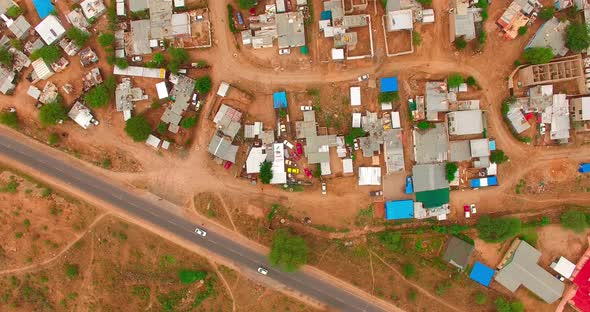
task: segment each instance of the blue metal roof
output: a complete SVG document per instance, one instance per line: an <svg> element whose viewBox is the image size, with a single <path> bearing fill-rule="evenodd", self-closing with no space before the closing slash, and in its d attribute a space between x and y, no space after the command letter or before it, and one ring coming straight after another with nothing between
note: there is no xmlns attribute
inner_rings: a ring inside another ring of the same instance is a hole
<svg viewBox="0 0 590 312"><path fill-rule="evenodd" d="M320 17L321 20L331 20L332 18L332 11L322 11Z"/></svg>
<svg viewBox="0 0 590 312"><path fill-rule="evenodd" d="M285 90L280 92L275 92L273 95L273 99L274 107L275 109L282 108L286 108L287 106L287 99Z"/></svg>
<svg viewBox="0 0 590 312"><path fill-rule="evenodd" d="M590 172L590 163L583 163L581 164L580 165L578 171L581 173L585 173Z"/></svg>
<svg viewBox="0 0 590 312"><path fill-rule="evenodd" d="M488 287L495 273L495 271L491 268L477 261L476 261L472 270L469 277L473 280L487 287Z"/></svg>
<svg viewBox="0 0 590 312"><path fill-rule="evenodd" d="M397 92L398 90L398 81L397 77L383 77L385 78L380 78L380 83L381 87L380 92Z"/></svg>
<svg viewBox="0 0 590 312"><path fill-rule="evenodd" d="M394 220L403 219L414 218L414 209L413 211L414 204L413 200L400 200L396 201L389 201L385 203L385 210L386 220Z"/></svg>
<svg viewBox="0 0 590 312"><path fill-rule="evenodd" d="M40 18L43 19L55 11L54 7L50 0L33 0L33 3Z"/></svg>

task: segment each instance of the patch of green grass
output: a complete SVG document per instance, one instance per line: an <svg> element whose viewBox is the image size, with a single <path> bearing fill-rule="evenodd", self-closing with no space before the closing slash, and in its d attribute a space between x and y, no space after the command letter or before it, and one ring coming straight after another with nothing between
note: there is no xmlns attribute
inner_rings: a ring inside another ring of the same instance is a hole
<svg viewBox="0 0 590 312"><path fill-rule="evenodd" d="M357 215L355 221L355 225L360 227L368 225L372 223L374 216L374 206L371 204L368 208L364 209L360 209L357 213Z"/></svg>
<svg viewBox="0 0 590 312"><path fill-rule="evenodd" d="M15 194L17 191L19 184L14 178L11 178L11 179L4 187L0 188L0 192Z"/></svg>
<svg viewBox="0 0 590 312"><path fill-rule="evenodd" d="M520 179L518 183L515 188L515 193L517 194L521 194L526 186L526 181L524 179Z"/></svg>
<svg viewBox="0 0 590 312"><path fill-rule="evenodd" d="M149 299L151 290L150 289L147 285L134 285L132 288L132 295L135 296L144 301L146 301Z"/></svg>
<svg viewBox="0 0 590 312"><path fill-rule="evenodd" d="M159 264L160 267L165 267L170 266L176 264L177 260L176 259L173 255L171 255L165 254L167 255L163 255L160 259Z"/></svg>
<svg viewBox="0 0 590 312"><path fill-rule="evenodd" d="M78 276L79 274L79 267L77 264L65 263L64 265L64 269L66 276L70 279L72 279Z"/></svg>

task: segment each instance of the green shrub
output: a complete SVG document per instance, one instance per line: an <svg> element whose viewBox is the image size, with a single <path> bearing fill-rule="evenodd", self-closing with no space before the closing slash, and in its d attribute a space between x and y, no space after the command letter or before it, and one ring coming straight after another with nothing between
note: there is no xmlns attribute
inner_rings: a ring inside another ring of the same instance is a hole
<svg viewBox="0 0 590 312"><path fill-rule="evenodd" d="M127 120L125 128L125 132L136 142L144 141L148 138L151 133L151 128L146 118L142 115L136 115Z"/></svg>
<svg viewBox="0 0 590 312"><path fill-rule="evenodd" d="M475 294L475 303L479 305L483 305L487 303L487 299L488 299L486 294L480 291Z"/></svg>
<svg viewBox="0 0 590 312"><path fill-rule="evenodd" d="M123 58L116 58L114 64L121 69L125 69L129 67L129 65L127 59Z"/></svg>
<svg viewBox="0 0 590 312"><path fill-rule="evenodd" d="M53 146L54 145L58 144L60 139L58 134L53 132L49 134L48 139L48 144Z"/></svg>
<svg viewBox="0 0 590 312"><path fill-rule="evenodd" d="M420 33L416 31L412 31L412 41L413 45L418 46L420 46L422 42L422 38Z"/></svg>
<svg viewBox="0 0 590 312"><path fill-rule="evenodd" d="M181 121L180 126L185 129L188 129L193 128L196 124L198 120L198 116L194 115L196 116L186 117Z"/></svg>
<svg viewBox="0 0 590 312"><path fill-rule="evenodd" d="M83 30L80 29L74 26L73 26L67 30L66 36L76 44L80 48L84 46L87 42L90 37L90 35L87 31Z"/></svg>
<svg viewBox="0 0 590 312"><path fill-rule="evenodd" d="M490 161L497 164L501 164L509 160L509 159L502 150L497 149L497 150L492 151L490 157Z"/></svg>
<svg viewBox="0 0 590 312"><path fill-rule="evenodd" d="M563 227L570 229L576 232L583 232L588 226L585 213L581 211L577 210L568 210L563 213L560 218L560 222Z"/></svg>
<svg viewBox="0 0 590 312"><path fill-rule="evenodd" d="M435 128L435 125L433 123L423 120L417 124L417 127L422 130L430 129L431 128Z"/></svg>
<svg viewBox="0 0 590 312"><path fill-rule="evenodd" d="M47 126L59 124L57 123L64 120L67 118L67 113L65 107L58 101L48 103L42 106L39 111L38 117L43 126Z"/></svg>
<svg viewBox="0 0 590 312"><path fill-rule="evenodd" d="M104 32L106 33L103 33L98 36L98 41L101 46L105 48L107 47L111 47L115 45L116 39L115 35L112 33Z"/></svg>
<svg viewBox="0 0 590 312"><path fill-rule="evenodd" d="M449 182L453 181L455 179L455 175L458 170L458 167L456 163L451 162L446 164L446 177Z"/></svg>
<svg viewBox="0 0 590 312"><path fill-rule="evenodd" d="M550 20L555 14L555 8L551 6L546 6L541 9L538 15L539 17L540 18L544 20Z"/></svg>
<svg viewBox="0 0 590 312"><path fill-rule="evenodd" d="M203 95L207 94L211 91L212 87L212 82L210 76L207 75L196 79L195 84L195 88L199 94Z"/></svg>
<svg viewBox="0 0 590 312"><path fill-rule="evenodd" d="M532 47L526 49L523 54L522 58L529 63L534 64L544 64L549 62L554 58L553 52L551 48L543 47Z"/></svg>
<svg viewBox="0 0 590 312"><path fill-rule="evenodd" d="M6 16L11 17L9 18L15 19L17 18L24 13L24 10L20 7L16 5L14 5L12 6L6 10Z"/></svg>
<svg viewBox="0 0 590 312"><path fill-rule="evenodd" d="M457 50L464 50L467 46L467 42L463 37L459 37L458 39L457 37L454 43Z"/></svg>
<svg viewBox="0 0 590 312"><path fill-rule="evenodd" d="M456 88L460 86L464 81L463 77L460 74L456 73L451 75L450 75L447 80L448 87L451 88Z"/></svg>
<svg viewBox="0 0 590 312"><path fill-rule="evenodd" d="M416 274L416 266L410 263L407 263L402 266L402 274L403 274L405 278L409 279L414 277Z"/></svg>
<svg viewBox="0 0 590 312"><path fill-rule="evenodd" d="M522 26L518 28L518 35L521 36L522 36L526 34L528 30L528 27L526 26Z"/></svg>
<svg viewBox="0 0 590 312"><path fill-rule="evenodd" d="M30 56L31 60L35 60L41 58L47 63L50 64L56 62L61 56L60 48L57 45L53 44L51 45L43 46L43 47L39 49L34 51Z"/></svg>
<svg viewBox="0 0 590 312"><path fill-rule="evenodd" d="M7 49L3 47L0 47L0 63L7 66L12 67L13 62L14 58L13 54Z"/></svg>
<svg viewBox="0 0 590 312"><path fill-rule="evenodd" d="M379 102L381 103L385 103L394 102L399 100L399 93L395 91L390 91L392 92L383 92L379 93L378 98Z"/></svg>
<svg viewBox="0 0 590 312"><path fill-rule="evenodd" d="M284 229L279 229L274 234L269 257L269 261L273 266L277 266L283 270L289 272L296 271L301 266L307 263L309 255L309 248L303 238L297 236L291 235Z"/></svg>
<svg viewBox="0 0 590 312"><path fill-rule="evenodd" d="M269 184L273 177L272 167L272 163L267 161L264 161L260 166L259 178L260 178L262 184Z"/></svg>
<svg viewBox="0 0 590 312"><path fill-rule="evenodd" d="M477 85L477 81L476 80L473 76L469 76L465 81L468 86L473 87Z"/></svg>
<svg viewBox="0 0 590 312"><path fill-rule="evenodd" d="M183 269L179 271L178 275L180 280L182 284L191 284L197 281L203 280L207 277L207 272L203 271L196 271Z"/></svg>
<svg viewBox="0 0 590 312"><path fill-rule="evenodd" d="M387 230L377 234L377 236L379 240L385 247L391 251L400 251L402 247L402 243L401 234L400 232L394 232L390 230Z"/></svg>
<svg viewBox="0 0 590 312"><path fill-rule="evenodd" d="M258 1L256 0L238 0L238 4L241 9L247 10L252 8L256 5Z"/></svg>
<svg viewBox="0 0 590 312"><path fill-rule="evenodd" d="M515 236L521 231L521 220L514 218L493 218L488 215L484 215L477 220L476 228L478 232L479 238L487 242L502 242Z"/></svg>
<svg viewBox="0 0 590 312"><path fill-rule="evenodd" d="M77 264L73 264L66 262L64 265L64 270L67 278L72 279L78 276L79 274L79 267Z"/></svg>
<svg viewBox="0 0 590 312"><path fill-rule="evenodd" d="M16 112L4 112L0 113L0 123L7 126L15 129L18 128L18 120Z"/></svg>
<svg viewBox="0 0 590 312"><path fill-rule="evenodd" d="M110 97L109 91L103 83L94 87L87 92L84 96L84 102L93 108L97 108L102 107L108 104Z"/></svg>

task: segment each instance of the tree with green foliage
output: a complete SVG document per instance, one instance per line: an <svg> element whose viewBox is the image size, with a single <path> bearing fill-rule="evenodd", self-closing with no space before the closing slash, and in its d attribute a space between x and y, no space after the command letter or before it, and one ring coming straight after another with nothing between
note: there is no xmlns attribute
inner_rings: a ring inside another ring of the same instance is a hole
<svg viewBox="0 0 590 312"><path fill-rule="evenodd" d="M457 50L464 50L467 46L467 41L462 37L458 37L460 38L456 38L454 44Z"/></svg>
<svg viewBox="0 0 590 312"><path fill-rule="evenodd" d="M378 99L380 103L388 103L396 101L400 100L399 99L399 93L395 91L392 91L388 92L383 92L379 93L378 98Z"/></svg>
<svg viewBox="0 0 590 312"><path fill-rule="evenodd" d="M77 264L73 264L66 262L64 265L64 270L67 278L72 279L78 276L79 274L79 267Z"/></svg>
<svg viewBox="0 0 590 312"><path fill-rule="evenodd" d="M401 233L399 232L395 232L391 230L387 230L377 234L377 236L379 240L385 247L391 251L400 251L402 247Z"/></svg>
<svg viewBox="0 0 590 312"><path fill-rule="evenodd" d="M238 33L239 31L235 25L233 18L234 18L233 7L230 5L232 4L227 4L228 18L228 22L230 30L233 33Z"/></svg>
<svg viewBox="0 0 590 312"><path fill-rule="evenodd" d="M44 46L43 47L31 53L31 60L35 60L41 58L47 63L50 64L56 62L61 56L60 50L58 46L54 44L50 45Z"/></svg>
<svg viewBox="0 0 590 312"><path fill-rule="evenodd" d="M313 177L318 178L318 179L321 178L322 174L321 166L322 165L318 164L315 166L315 170L313 170Z"/></svg>
<svg viewBox="0 0 590 312"><path fill-rule="evenodd" d="M259 177L261 181L261 183L265 184L269 184L273 177L272 167L272 163L267 161L263 161L265 162L261 163L260 168Z"/></svg>
<svg viewBox="0 0 590 312"><path fill-rule="evenodd" d="M446 164L446 175L447 181L451 182L452 181L455 179L455 175L458 170L458 167L456 163L450 162Z"/></svg>
<svg viewBox="0 0 590 312"><path fill-rule="evenodd" d="M522 58L527 62L533 64L544 64L549 62L553 59L554 55L552 49L547 47L532 47L526 49L522 55Z"/></svg>
<svg viewBox="0 0 590 312"><path fill-rule="evenodd" d="M195 87L196 91L202 95L204 95L210 92L212 88L212 81L209 75L208 75L197 78L195 81Z"/></svg>
<svg viewBox="0 0 590 312"><path fill-rule="evenodd" d="M6 10L6 16L11 17L9 18L15 19L17 18L24 13L24 10L20 7L16 5L14 5L12 6Z"/></svg>
<svg viewBox="0 0 590 312"><path fill-rule="evenodd" d="M11 39L10 42L10 46L18 50L22 51L23 49L23 44L21 40L17 39Z"/></svg>
<svg viewBox="0 0 590 312"><path fill-rule="evenodd" d="M460 86L464 81L463 77L460 74L456 73L451 75L450 75L447 80L448 87L451 88L456 88Z"/></svg>
<svg viewBox="0 0 590 312"><path fill-rule="evenodd" d="M554 17L555 13L555 8L552 6L544 6L540 11L538 15L540 19L547 20L549 20Z"/></svg>
<svg viewBox="0 0 590 312"><path fill-rule="evenodd" d="M196 124L198 120L198 117L195 115L196 116L186 117L181 121L180 126L185 129L189 129L194 127Z"/></svg>
<svg viewBox="0 0 590 312"><path fill-rule="evenodd" d="M115 44L116 39L114 34L112 33L105 32L98 36L98 41L101 46L105 48L114 46Z"/></svg>
<svg viewBox="0 0 590 312"><path fill-rule="evenodd" d="M586 23L578 22L574 22L567 26L566 31L566 47L571 50L575 53L580 53L585 50L590 46L590 36L588 27Z"/></svg>
<svg viewBox="0 0 590 312"><path fill-rule="evenodd" d="M523 36L527 33L528 29L528 27L526 26L522 26L520 27L519 27L517 32L519 36Z"/></svg>
<svg viewBox="0 0 590 312"><path fill-rule="evenodd" d="M117 81L114 75L111 75L104 80L103 84L104 86L107 90L109 92L112 94L114 94L117 85Z"/></svg>
<svg viewBox="0 0 590 312"><path fill-rule="evenodd" d="M352 128L350 133L345 136L345 143L350 146L353 146L356 138L365 136L366 134L366 132L361 128Z"/></svg>
<svg viewBox="0 0 590 312"><path fill-rule="evenodd" d="M18 128L18 120L16 112L4 112L0 113L0 123L7 126L15 129Z"/></svg>
<svg viewBox="0 0 590 312"><path fill-rule="evenodd" d="M170 61L168 65L168 69L173 73L178 73L178 71L182 65L186 63L189 59L189 57L188 53L185 49L181 48L177 48L172 47L168 48L168 53L170 57Z"/></svg>
<svg viewBox="0 0 590 312"><path fill-rule="evenodd" d="M160 134L164 135L166 132L168 127L166 123L160 122L156 128L156 131Z"/></svg>
<svg viewBox="0 0 590 312"><path fill-rule="evenodd" d="M66 36L71 40L79 47L83 47L87 42L90 37L90 33L84 30L78 28L74 26L73 26L67 30Z"/></svg>
<svg viewBox="0 0 590 312"><path fill-rule="evenodd" d="M289 234L285 229L279 229L274 234L269 257L270 264L277 267L287 272L294 272L301 266L307 263L310 250L303 238Z"/></svg>
<svg viewBox="0 0 590 312"><path fill-rule="evenodd" d="M589 226L587 222L586 215L585 213L579 210L573 210L573 209L564 212L560 217L560 222L563 227L570 229L576 232L583 232Z"/></svg>
<svg viewBox="0 0 590 312"><path fill-rule="evenodd" d="M3 47L0 47L0 63L9 67L12 67L13 63L14 56L13 55L9 50Z"/></svg>
<svg viewBox="0 0 590 312"><path fill-rule="evenodd" d="M141 115L136 115L127 120L125 128L125 132L136 142L144 141L148 138L151 133L151 128L145 116Z"/></svg>
<svg viewBox="0 0 590 312"><path fill-rule="evenodd" d="M486 294L480 291L475 294L475 303L478 305L483 305L487 303L488 298Z"/></svg>
<svg viewBox="0 0 590 312"><path fill-rule="evenodd" d="M65 107L61 103L61 101L57 100L56 101L48 103L42 106L39 111L38 117L42 125L45 126L55 125L59 122L65 120L67 117L67 113Z"/></svg>
<svg viewBox="0 0 590 312"><path fill-rule="evenodd" d="M505 299L501 297L498 297L494 302L496 309L497 312L522 312L524 311L524 307L522 303L523 302L518 301L510 302Z"/></svg>
<svg viewBox="0 0 590 312"><path fill-rule="evenodd" d="M484 215L477 221L476 228L478 232L479 238L487 242L502 242L513 237L519 233L522 225L520 220L516 218L493 218L488 215Z"/></svg>
<svg viewBox="0 0 590 312"><path fill-rule="evenodd" d="M88 91L84 96L84 102L88 105L93 108L97 108L105 106L109 102L110 96L109 91L104 84L99 84Z"/></svg>
<svg viewBox="0 0 590 312"><path fill-rule="evenodd" d="M128 68L129 65L127 59L123 58L116 58L115 61L115 66L119 67L120 69L124 69Z"/></svg>
<svg viewBox="0 0 590 312"><path fill-rule="evenodd" d="M248 10L252 8L257 4L257 0L238 0L238 4L240 8L241 9Z"/></svg>
<svg viewBox="0 0 590 312"><path fill-rule="evenodd" d="M207 275L207 272L203 271L196 271L185 269L183 269L178 272L179 280L180 280L182 284L191 284L197 281L200 281L205 279Z"/></svg>
<svg viewBox="0 0 590 312"><path fill-rule="evenodd" d="M164 64L165 60L164 55L161 53L155 53L152 60L153 61L155 65L160 66L163 64Z"/></svg>
<svg viewBox="0 0 590 312"><path fill-rule="evenodd" d="M420 46L422 42L422 38L420 33L416 31L412 31L412 42L414 46Z"/></svg>
<svg viewBox="0 0 590 312"><path fill-rule="evenodd" d="M432 0L418 0L416 1L425 6L428 6L432 4Z"/></svg>
<svg viewBox="0 0 590 312"><path fill-rule="evenodd" d="M465 81L468 86L471 87L477 86L477 82L475 78L473 76L469 76Z"/></svg>
<svg viewBox="0 0 590 312"><path fill-rule="evenodd" d="M480 51L483 47L483 46L487 40L487 32L486 34L485 30L481 29L478 33L478 41L479 45L478 48Z"/></svg>
<svg viewBox="0 0 590 312"><path fill-rule="evenodd" d="M414 277L416 274L416 269L415 265L410 263L407 263L402 266L402 274L403 274L405 278L409 279Z"/></svg>
<svg viewBox="0 0 590 312"><path fill-rule="evenodd" d="M435 125L433 123L423 120L417 124L418 129L423 130L429 129L431 128L435 128Z"/></svg>
<svg viewBox="0 0 590 312"><path fill-rule="evenodd" d="M501 164L509 160L509 159L502 150L497 149L497 150L492 151L490 157L490 161L497 164Z"/></svg>

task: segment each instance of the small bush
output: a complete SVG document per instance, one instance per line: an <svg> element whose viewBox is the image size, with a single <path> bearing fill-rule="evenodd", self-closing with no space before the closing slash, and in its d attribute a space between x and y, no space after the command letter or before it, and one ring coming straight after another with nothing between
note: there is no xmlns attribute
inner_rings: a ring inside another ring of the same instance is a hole
<svg viewBox="0 0 590 312"><path fill-rule="evenodd" d="M473 87L477 85L477 81L476 80L473 76L469 76L465 81L468 86Z"/></svg>
<svg viewBox="0 0 590 312"><path fill-rule="evenodd" d="M528 27L526 26L523 26L519 27L518 31L518 35L521 36L525 35L527 33L528 29Z"/></svg>
<svg viewBox="0 0 590 312"><path fill-rule="evenodd" d="M455 74L450 75L447 80L448 87L451 88L456 88L460 86L464 81L463 77L459 74L455 73Z"/></svg>
<svg viewBox="0 0 590 312"><path fill-rule="evenodd" d="M561 225L566 228L572 230L576 232L583 232L588 226L585 213L581 211L577 210L568 210L563 213L560 218Z"/></svg>
<svg viewBox="0 0 590 312"><path fill-rule="evenodd" d="M146 118L142 115L136 115L127 120L125 128L125 132L136 142L144 141L148 138L151 133L151 128Z"/></svg>
<svg viewBox="0 0 590 312"><path fill-rule="evenodd" d="M464 50L467 46L467 42L463 37L459 37L458 39L457 37L454 43L457 50Z"/></svg>
<svg viewBox="0 0 590 312"><path fill-rule="evenodd" d="M191 284L197 281L203 280L207 277L207 272L203 271L182 270L178 273L180 280L182 284Z"/></svg>
<svg viewBox="0 0 590 312"><path fill-rule="evenodd" d="M196 79L195 84L195 90L202 95L208 94L211 91L212 87L212 82L210 76L207 75Z"/></svg>
<svg viewBox="0 0 590 312"><path fill-rule="evenodd" d="M414 277L416 274L416 266L410 263L407 263L403 265L402 269L402 273L404 276L405 277L409 279Z"/></svg>
<svg viewBox="0 0 590 312"><path fill-rule="evenodd" d="M488 299L486 294L480 291L475 294L475 303L479 305L483 305L487 303L487 299Z"/></svg>
<svg viewBox="0 0 590 312"><path fill-rule="evenodd" d="M58 134L53 132L49 134L48 139L48 144L52 146L56 145L58 144L60 139Z"/></svg>
<svg viewBox="0 0 590 312"><path fill-rule="evenodd" d="M59 122L64 120L67 118L67 114L66 110L63 106L58 100L54 102L48 103L44 105L40 108L38 116L41 123L44 126L56 125Z"/></svg>
<svg viewBox="0 0 590 312"><path fill-rule="evenodd" d="M387 103L397 101L399 100L399 93L395 91L391 91L393 92L383 92L379 93L378 98L379 102L382 103Z"/></svg>
<svg viewBox="0 0 590 312"><path fill-rule="evenodd" d="M424 120L421 120L417 125L418 129L424 130L432 128L435 128L435 126L434 124Z"/></svg>
<svg viewBox="0 0 590 312"><path fill-rule="evenodd" d="M17 112L3 112L1 113L0 114L0 123L7 126L15 129L18 128L18 119L16 113Z"/></svg>
<svg viewBox="0 0 590 312"><path fill-rule="evenodd" d="M412 31L412 41L413 45L418 46L420 46L422 42L422 38L420 33L416 31Z"/></svg>
<svg viewBox="0 0 590 312"><path fill-rule="evenodd" d="M67 278L72 279L78 276L79 274L79 267L77 264L73 264L66 262L64 265L64 270Z"/></svg>
<svg viewBox="0 0 590 312"><path fill-rule="evenodd" d="M90 35L87 31L83 30L80 29L74 26L73 26L67 31L66 36L76 44L80 48L84 46L87 42L90 37Z"/></svg>
<svg viewBox="0 0 590 312"><path fill-rule="evenodd" d="M446 177L449 182L453 181L455 179L455 175L458 169L458 167L456 163L453 163L451 162L446 164Z"/></svg>
<svg viewBox="0 0 590 312"><path fill-rule="evenodd" d="M555 8L551 6L546 6L541 9L538 16L542 19L545 20L550 20L555 14Z"/></svg>
<svg viewBox="0 0 590 312"><path fill-rule="evenodd" d="M185 129L189 129L194 127L196 125L198 120L198 116L195 115L195 116L190 117L186 117L181 121L180 126Z"/></svg>

